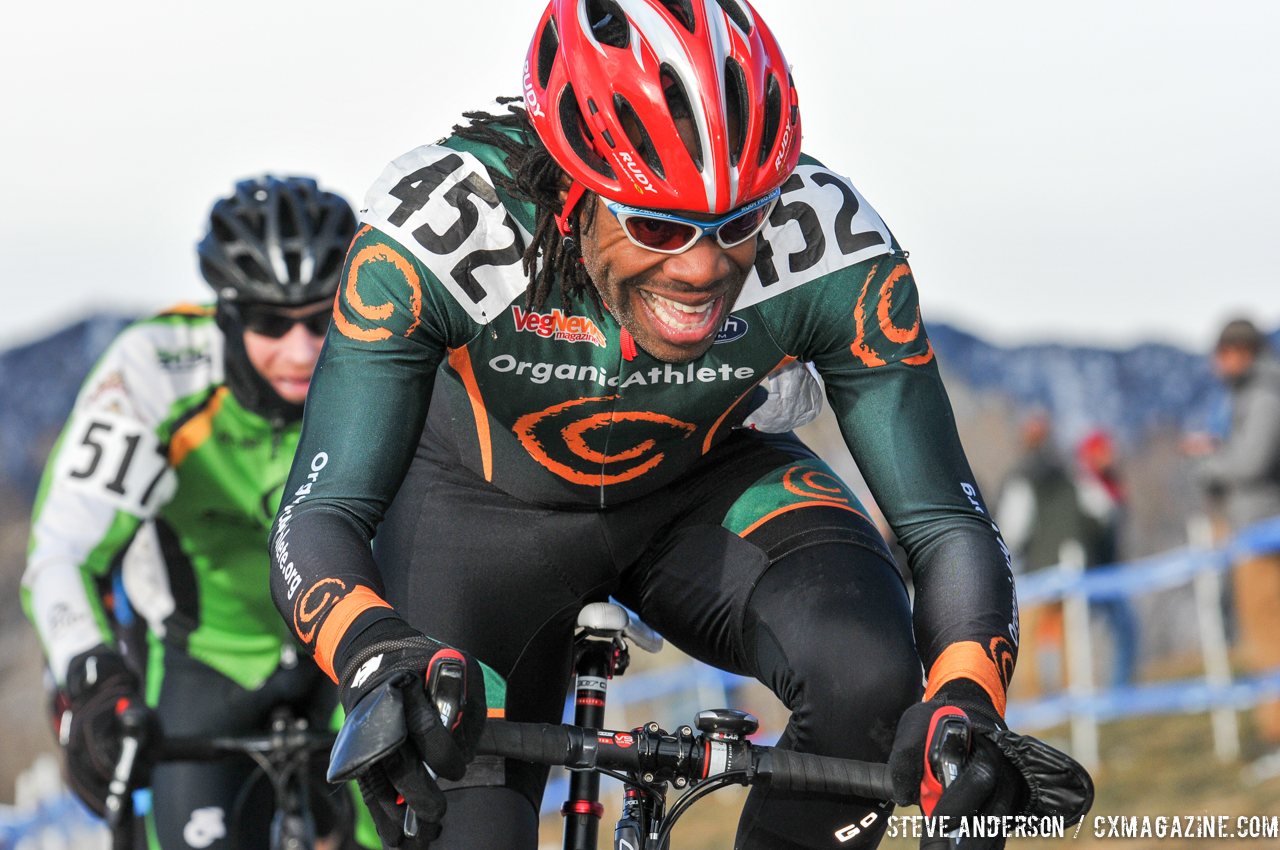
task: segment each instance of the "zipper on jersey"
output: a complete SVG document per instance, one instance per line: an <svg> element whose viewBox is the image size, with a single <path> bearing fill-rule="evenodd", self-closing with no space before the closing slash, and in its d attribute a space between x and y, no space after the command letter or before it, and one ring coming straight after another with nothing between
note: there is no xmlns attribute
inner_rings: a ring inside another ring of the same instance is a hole
<svg viewBox="0 0 1280 850"><path fill-rule="evenodd" d="M287 424L282 418L274 417L269 420L271 433L270 448L270 459L275 460L278 454L283 438L283 434Z"/></svg>

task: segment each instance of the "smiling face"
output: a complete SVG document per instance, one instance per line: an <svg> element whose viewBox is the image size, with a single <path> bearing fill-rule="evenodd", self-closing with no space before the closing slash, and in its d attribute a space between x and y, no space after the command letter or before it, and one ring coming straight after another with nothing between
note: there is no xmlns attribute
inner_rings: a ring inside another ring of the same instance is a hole
<svg viewBox="0 0 1280 850"><path fill-rule="evenodd" d="M702 356L714 342L716 336L739 294L756 258L756 238L730 249L722 248L714 238L704 237L686 252L670 255L647 250L629 241L617 219L606 209L602 200L592 195L596 208L590 224L582 233L581 253L587 270L599 294L619 323L634 337L638 346L654 357L665 362L687 362Z"/></svg>

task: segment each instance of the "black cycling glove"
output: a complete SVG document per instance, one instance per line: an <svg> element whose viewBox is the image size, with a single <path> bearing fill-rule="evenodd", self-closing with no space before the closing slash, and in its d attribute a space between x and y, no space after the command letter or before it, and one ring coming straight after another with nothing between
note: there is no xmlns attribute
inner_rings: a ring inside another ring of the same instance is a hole
<svg viewBox="0 0 1280 850"><path fill-rule="evenodd" d="M962 817L1017 815L1063 816L1070 825L1083 817L1093 800L1093 784L1087 772L1070 757L1035 738L1009 732L985 691L977 684L962 678L943 685L933 699L908 708L899 722L889 764L896 802L906 805L918 803L926 815L956 821ZM968 730L968 751L956 776L943 790L942 777L935 775L933 755L943 746L949 718L964 717ZM1005 838L967 838L962 845L967 850L1002 850ZM948 846L945 839L937 842L938 847Z"/></svg>
<svg viewBox="0 0 1280 850"><path fill-rule="evenodd" d="M105 645L100 645L73 658L68 667L65 695L68 709L58 720L58 734L64 749L69 786L85 804L100 815L105 815L109 784L121 752L122 729L118 720L119 714L127 707L145 708L140 681L119 654ZM145 770L134 769L134 786L146 785ZM148 724L155 725L154 715L147 709ZM146 767L141 759L137 765Z"/></svg>
<svg viewBox="0 0 1280 850"><path fill-rule="evenodd" d="M424 848L439 834L446 801L434 778L461 779L472 757L487 713L482 670L476 661L417 632L401 620L390 618L378 621L358 636L346 653L340 677L340 698L348 715L333 748L328 775L332 783L355 778L382 840L389 847Z"/></svg>

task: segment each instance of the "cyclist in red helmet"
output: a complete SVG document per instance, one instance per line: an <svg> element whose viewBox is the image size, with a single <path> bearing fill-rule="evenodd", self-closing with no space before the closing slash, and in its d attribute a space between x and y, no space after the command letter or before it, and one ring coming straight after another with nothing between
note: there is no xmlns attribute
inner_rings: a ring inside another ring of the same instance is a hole
<svg viewBox="0 0 1280 850"><path fill-rule="evenodd" d="M396 158L369 191L308 405L301 444L271 540L275 603L320 666L340 685L344 706L403 705L407 740L362 727L343 730L359 760L360 785L389 846L533 849L545 769L471 757L485 715L554 723L561 717L575 615L584 602L617 597L692 656L765 682L792 711L781 745L846 758L890 760L899 803L923 802L934 814L1017 813L1040 799L996 741L1017 649L1017 614L1007 552L973 481L922 321L906 253L852 183L801 152L800 105L786 60L768 29L745 0L552 0L539 22L523 70L523 93L498 114L475 113L447 139ZM892 801L841 801L754 788L742 816L739 848L874 847L884 832ZM812 394L794 389L815 366L854 457L909 557L916 588L914 611L887 547L850 488L792 434L795 400L810 415ZM923 756L936 714L960 708L977 729L970 769L941 795ZM464 710L444 728L424 687L447 657L466 661ZM417 814L417 835L404 833L406 804Z"/></svg>

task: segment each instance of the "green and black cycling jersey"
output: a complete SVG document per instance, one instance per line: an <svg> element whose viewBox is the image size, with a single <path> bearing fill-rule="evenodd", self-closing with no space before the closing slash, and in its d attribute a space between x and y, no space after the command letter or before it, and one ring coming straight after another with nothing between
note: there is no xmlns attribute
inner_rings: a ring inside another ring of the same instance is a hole
<svg viewBox="0 0 1280 850"><path fill-rule="evenodd" d="M71 416L48 461L35 508L23 592L24 604L41 638L53 673L60 683L73 656L114 639L102 600L104 578L121 566L130 602L147 620L152 637L217 670L243 688L255 689L279 666L283 648L294 643L273 607L267 583L266 541L299 436L300 423L276 424L244 407L226 384L223 334L215 323L213 307L183 306L130 326L111 344L82 387ZM160 677L148 677L154 691Z"/></svg>
<svg viewBox="0 0 1280 850"><path fill-rule="evenodd" d="M534 224L534 209L496 189L491 173L504 167L498 150L454 137L395 159L369 191L362 229L351 247L325 347L312 388L300 448L272 540L272 587L278 608L327 672L348 628L391 612L383 597L369 542L417 453L467 467L474 476L525 502L571 511L605 510L676 483L750 415L757 385L776 367L795 360L815 364L850 450L909 556L917 588L916 633L932 688L959 674L980 681L1001 707L1017 641L1015 605L1007 554L974 484L919 311L916 289L906 258L879 217L848 181L807 157L792 174L763 234L754 271L710 350L689 364L667 364L629 347L618 323L603 305L564 302L555 286L545 305L528 307L520 259ZM845 492L814 476L799 476L780 485L788 504L759 505L759 513L831 502ZM964 593L964 588L994 586L1002 593Z"/></svg>

